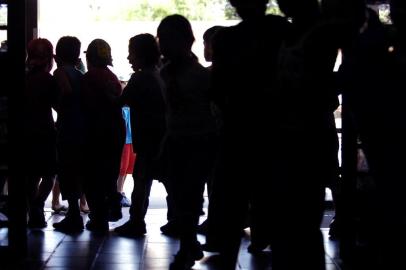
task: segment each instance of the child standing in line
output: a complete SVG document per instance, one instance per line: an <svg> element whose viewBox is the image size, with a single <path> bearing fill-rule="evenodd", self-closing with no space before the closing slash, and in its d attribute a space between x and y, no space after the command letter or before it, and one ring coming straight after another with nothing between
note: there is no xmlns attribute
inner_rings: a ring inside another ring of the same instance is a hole
<svg viewBox="0 0 406 270"><path fill-rule="evenodd" d="M160 55L157 43L154 37L149 34L141 34L131 38L129 42L129 52L128 59L134 72L125 88L121 97L121 103L128 105L131 109L131 124L132 138L134 150L137 154L133 176L134 182L134 187L131 198L132 202L130 210L130 217L129 221L115 229L115 232L122 236L139 237L143 236L146 232L145 216L149 205L149 197L152 184L155 174L155 166L158 156L161 151L161 142L163 138L165 130L165 103L162 95L163 89L163 83L159 75L158 66Z"/></svg>
<svg viewBox="0 0 406 270"><path fill-rule="evenodd" d="M23 141L25 152L22 159L23 165L22 170L25 172L27 181L27 192L26 196L29 210L28 215L29 216L28 227L33 228L43 228L47 226L44 214L44 204L53 186L56 172L56 130L54 121L52 115L52 109L56 109L59 90L54 77L50 74L53 64L53 47L49 40L41 38L37 38L29 42L27 49L27 63L26 84L21 102L21 107L24 117L21 121L23 136Z"/></svg>

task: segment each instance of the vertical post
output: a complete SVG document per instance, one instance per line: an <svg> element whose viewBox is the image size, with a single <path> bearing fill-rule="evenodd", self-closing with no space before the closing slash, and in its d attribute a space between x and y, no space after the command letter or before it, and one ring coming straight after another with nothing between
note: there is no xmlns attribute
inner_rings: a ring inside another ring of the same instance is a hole
<svg viewBox="0 0 406 270"><path fill-rule="evenodd" d="M26 188L26 184L24 174L19 155L25 151L21 146L21 129L18 122L24 117L21 113L19 106L25 85L25 69L26 23L26 0L11 0L8 5L8 46L9 62L8 75L9 95L10 106L9 107L9 146L10 152L9 165L9 205L12 206L9 216L9 238L10 260L16 262L23 263L27 253L26 204L25 200L23 199Z"/></svg>

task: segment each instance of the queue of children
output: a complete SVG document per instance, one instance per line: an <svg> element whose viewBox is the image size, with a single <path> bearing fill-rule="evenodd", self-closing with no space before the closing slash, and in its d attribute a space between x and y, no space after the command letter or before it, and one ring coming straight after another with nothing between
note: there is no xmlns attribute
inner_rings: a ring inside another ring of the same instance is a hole
<svg viewBox="0 0 406 270"><path fill-rule="evenodd" d="M148 232L145 221L153 179L162 181L168 194L168 224L160 228L162 232L180 238L179 250L170 266L171 270L189 269L204 256L203 250L220 252L224 269L235 269L242 231L249 212L252 237L251 253L258 253L270 245L273 253L272 269L297 269L305 264L311 269L325 269L325 258L320 226L323 213L324 190L338 175L338 143L333 114L338 105L339 86L349 102L347 109L354 115L355 123L366 147L365 152L379 187L378 195L380 223L375 227L378 236L371 236L372 248L377 255L377 265L397 265L401 252L391 249L390 255L383 246L395 246L394 240L385 234L392 228L403 228L406 219L387 214L404 211L404 183L400 169L404 158L397 149L404 150L401 136L404 132L399 101L404 65L404 22L405 6L401 0L393 0L394 35L389 40L373 12L367 9L363 0L353 1L351 10L343 9L339 0L278 1L285 16L266 15L267 0L229 0L243 21L233 27L215 27L206 41L206 52L213 65L207 69L201 65L191 49L195 39L191 24L184 16L176 14L164 17L157 28L157 39L151 34L139 34L129 39L128 60L134 72L125 88L109 67L113 65L110 45L104 39L94 39L86 49L86 73L79 71L81 43L76 37L62 36L55 47L45 38L30 40L27 49L26 87L22 100L25 155L22 159L27 176L28 227L43 228L47 226L44 214L44 203L57 177L62 197L69 205L65 219L53 225L56 230L66 233L77 233L85 229L99 233L109 233L109 222L122 219L122 206L130 206L130 219L113 231L120 236L141 237ZM210 202L207 224L199 228L205 183L209 184ZM130 172L135 183L130 202L123 193L124 180ZM89 221L84 225L79 200L85 196L89 207ZM293 240L303 246L299 261L291 260ZM343 64L338 75L333 72L336 56L339 49L343 51ZM372 115L381 128L391 132L380 136L373 133ZM362 87L369 74L380 71L368 89ZM207 234L206 245L202 246L196 237L201 230ZM299 208L300 226L289 210L294 207ZM369 62L372 51L380 64ZM388 87L388 96L379 91L383 86ZM52 117L52 109L58 113L56 124ZM54 59L58 67L51 76ZM311 182L304 181L303 175L311 177ZM308 118L303 118L302 111L307 111ZM396 145L389 138L397 138ZM398 236L406 240L402 231Z"/></svg>

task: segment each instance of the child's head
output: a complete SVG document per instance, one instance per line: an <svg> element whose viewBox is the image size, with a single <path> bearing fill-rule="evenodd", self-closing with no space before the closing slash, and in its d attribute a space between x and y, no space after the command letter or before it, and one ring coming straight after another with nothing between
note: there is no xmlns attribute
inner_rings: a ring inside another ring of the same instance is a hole
<svg viewBox="0 0 406 270"><path fill-rule="evenodd" d="M225 27L221 26L216 25L216 26L211 27L205 31L203 35L204 49L204 55L205 59L207 62L211 62L212 60L212 41L214 36L217 32L219 30Z"/></svg>
<svg viewBox="0 0 406 270"><path fill-rule="evenodd" d="M161 52L165 58L170 59L175 59L181 57L188 56L191 54L191 50L193 43L195 40L190 22L183 16L178 14L165 17L159 24L157 32L159 41L159 45Z"/></svg>
<svg viewBox="0 0 406 270"><path fill-rule="evenodd" d="M53 46L49 40L42 38L32 39L28 44L27 49L27 66L30 71L34 69L39 70L43 70L47 72L51 71L53 64Z"/></svg>
<svg viewBox="0 0 406 270"><path fill-rule="evenodd" d="M61 65L72 65L76 66L79 61L79 57L80 53L81 43L78 38L71 36L64 36L59 39L56 46L55 51L55 59L58 66Z"/></svg>
<svg viewBox="0 0 406 270"><path fill-rule="evenodd" d="M160 56L158 45L155 39L151 34L146 33L144 34L140 34L133 37L129 40L129 49L128 47L129 52L128 59L130 64L131 64L134 71L146 68L151 68L157 66L159 62Z"/></svg>
<svg viewBox="0 0 406 270"><path fill-rule="evenodd" d="M87 50L86 51L86 58L88 65L88 66L97 67L105 67L109 65L112 66L112 61L111 50L110 46L105 40L101 39L94 39L88 46Z"/></svg>

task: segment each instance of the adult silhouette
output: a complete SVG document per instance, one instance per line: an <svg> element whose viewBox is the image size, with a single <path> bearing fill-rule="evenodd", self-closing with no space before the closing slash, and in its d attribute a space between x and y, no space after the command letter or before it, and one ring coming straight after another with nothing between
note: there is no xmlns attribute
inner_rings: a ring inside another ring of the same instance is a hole
<svg viewBox="0 0 406 270"><path fill-rule="evenodd" d="M221 252L225 269L234 269L238 254L241 236L241 230L246 219L249 208L253 218L251 223L252 241L257 244L259 251L269 244L268 234L271 230L261 218L268 208L270 178L268 169L270 149L269 142L272 132L268 132L273 126L273 101L269 98L275 84L278 54L288 26L287 20L279 16L271 15L266 15L267 0L244 1L240 0L229 1L243 21L239 24L219 30L214 37L213 44L212 79L212 96L223 116L223 123L221 135L221 156L222 160L216 170L216 175L213 183L210 204L216 207L215 211L209 210L209 219L207 241L207 247L214 247Z"/></svg>
<svg viewBox="0 0 406 270"><path fill-rule="evenodd" d="M389 79L387 83L389 91L383 93L390 101L381 108L385 111L387 116L385 123L389 122L391 127L384 126L383 129L387 130L384 142L382 146L381 160L383 161L384 169L382 177L378 183L378 190L382 192L381 198L384 204L382 208L384 226L381 232L382 238L381 246L383 249L382 254L384 266L393 269L396 267L405 268L405 262L401 258L406 252L406 246L398 245L399 241L406 241L406 233L404 229L406 226L406 195L406 177L402 164L406 164L406 159L404 154L406 150L406 144L404 140L406 132L404 105L405 87L406 63L406 1L392 0L391 5L390 12L395 31L393 40L388 48L389 56ZM396 235L390 232L396 228Z"/></svg>
<svg viewBox="0 0 406 270"><path fill-rule="evenodd" d="M404 267L404 262L400 259L405 252L405 248L397 245L398 241L403 241L405 237L404 227L405 223L404 207L405 203L405 176L402 167L405 162L404 153L406 146L403 140L406 128L403 123L405 115L402 109L403 105L403 93L405 68L404 43L404 28L405 24L402 15L405 11L405 4L400 1L391 1L391 14L394 24L390 31L380 22L377 15L371 10L366 8L364 1L357 1L364 6L363 12L356 18L363 23L358 25L357 32L343 50L343 62L340 72L343 88L343 93L348 101L347 108L352 113L355 125L359 134L372 176L376 185L376 194L374 204L374 215L368 225L363 232L366 237L367 256L361 259L352 257L349 262L356 262L365 265L365 261L369 260L371 269L395 269Z"/></svg>
<svg viewBox="0 0 406 270"><path fill-rule="evenodd" d="M278 3L281 10L291 21L289 33L280 51L276 93L272 96L278 102L275 112L278 116L273 139L271 164L273 164L271 173L272 179L270 202L273 232L272 237L272 269L300 269L304 263L308 269L325 269L325 258L323 240L320 229L324 208L325 187L338 175L338 142L334 118L334 112L338 105L337 91L333 72L338 50L338 46L330 25L322 19L321 9L317 0L296 1L292 0L279 0ZM291 260L292 248L292 241L301 246L302 251L298 260ZM290 215L293 208L298 215Z"/></svg>

